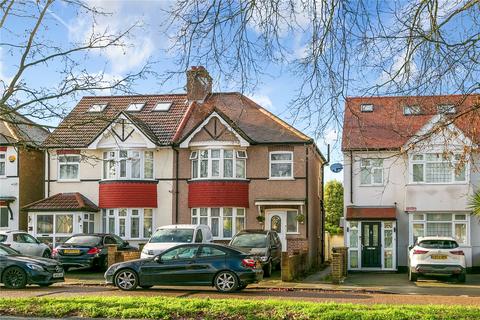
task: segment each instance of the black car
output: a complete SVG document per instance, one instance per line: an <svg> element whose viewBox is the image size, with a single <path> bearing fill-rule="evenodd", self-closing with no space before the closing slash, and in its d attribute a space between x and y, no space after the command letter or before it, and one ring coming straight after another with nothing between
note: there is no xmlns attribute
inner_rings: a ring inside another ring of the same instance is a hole
<svg viewBox="0 0 480 320"><path fill-rule="evenodd" d="M281 265L282 244L278 235L275 231L269 230L242 230L234 236L234 238L230 241L229 245L240 250L242 250L252 255L258 256L261 262L266 277L270 276L273 268L279 269Z"/></svg>
<svg viewBox="0 0 480 320"><path fill-rule="evenodd" d="M28 284L37 284L41 286L48 286L54 283L64 281L64 271L61 264L56 261L51 259L22 255L17 251L4 245L0 244L0 282L4 284L6 288L15 289L19 289L23 288Z"/></svg>
<svg viewBox="0 0 480 320"><path fill-rule="evenodd" d="M105 278L107 283L113 284L122 290L133 290L138 286L145 288L149 288L155 285L194 286L215 286L218 291L227 292L244 289L248 284L255 283L261 280L264 275L259 261L236 249L216 244L182 244L174 247L152 258L134 260L113 265L105 272Z"/></svg>
<svg viewBox="0 0 480 320"><path fill-rule="evenodd" d="M72 267L82 267L97 268L102 270L106 270L108 266L108 256L107 245L112 244L117 245L117 250L124 251L132 250L128 242L113 234L76 234L67 239L63 244L56 247L52 252L52 257L61 263L66 271Z"/></svg>

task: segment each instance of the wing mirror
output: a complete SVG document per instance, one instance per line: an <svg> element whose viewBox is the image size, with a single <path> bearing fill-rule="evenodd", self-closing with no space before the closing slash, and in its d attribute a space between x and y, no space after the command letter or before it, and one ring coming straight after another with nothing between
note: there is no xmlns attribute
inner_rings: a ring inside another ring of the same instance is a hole
<svg viewBox="0 0 480 320"><path fill-rule="evenodd" d="M408 248L409 251L413 249L414 245L409 245Z"/></svg>
<svg viewBox="0 0 480 320"><path fill-rule="evenodd" d="M155 256L153 259L154 261L158 263L162 263L161 257L159 256Z"/></svg>

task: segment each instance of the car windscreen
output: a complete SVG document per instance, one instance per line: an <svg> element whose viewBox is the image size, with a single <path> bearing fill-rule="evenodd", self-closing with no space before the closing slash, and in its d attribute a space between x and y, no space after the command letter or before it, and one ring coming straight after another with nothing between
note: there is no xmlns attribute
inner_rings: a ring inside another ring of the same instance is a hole
<svg viewBox="0 0 480 320"><path fill-rule="evenodd" d="M193 235L194 231L193 229L161 229L156 231L149 241L151 243L191 243L193 239Z"/></svg>
<svg viewBox="0 0 480 320"><path fill-rule="evenodd" d="M98 236L89 236L85 235L87 236L73 236L64 242L64 244L76 245L83 246L96 246L102 243L102 238Z"/></svg>
<svg viewBox="0 0 480 320"><path fill-rule="evenodd" d="M424 240L419 242L418 246L428 249L453 249L458 247L458 243L452 240L442 240L438 239L440 240Z"/></svg>
<svg viewBox="0 0 480 320"><path fill-rule="evenodd" d="M16 254L20 254L19 252L9 247L2 245L0 245L0 255L5 255Z"/></svg>
<svg viewBox="0 0 480 320"><path fill-rule="evenodd" d="M267 234L259 233L244 233L246 234L242 234L238 235L232 240L231 245L236 247L257 248L265 248L267 245Z"/></svg>

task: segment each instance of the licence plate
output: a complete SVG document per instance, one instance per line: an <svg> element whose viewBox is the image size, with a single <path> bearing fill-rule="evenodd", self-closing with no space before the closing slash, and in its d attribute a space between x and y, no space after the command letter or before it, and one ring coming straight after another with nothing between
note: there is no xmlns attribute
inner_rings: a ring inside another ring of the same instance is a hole
<svg viewBox="0 0 480 320"><path fill-rule="evenodd" d="M78 249L64 249L64 254L79 254L80 252L80 250Z"/></svg>
<svg viewBox="0 0 480 320"><path fill-rule="evenodd" d="M431 255L431 258L435 260L443 260L447 259L447 256L445 255L440 255L436 254L438 255Z"/></svg>
<svg viewBox="0 0 480 320"><path fill-rule="evenodd" d="M53 278L60 278L64 277L64 273L63 272L61 273L53 273Z"/></svg>

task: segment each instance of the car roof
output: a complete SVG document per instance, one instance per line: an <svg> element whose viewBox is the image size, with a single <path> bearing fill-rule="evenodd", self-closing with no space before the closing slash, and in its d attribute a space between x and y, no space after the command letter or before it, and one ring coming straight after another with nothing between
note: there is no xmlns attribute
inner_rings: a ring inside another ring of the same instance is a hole
<svg viewBox="0 0 480 320"><path fill-rule="evenodd" d="M182 244L179 244L171 248L168 249L170 249L183 246L204 246L215 247L225 249L229 251L240 252L238 253L243 253L242 251L227 245L218 243L186 243Z"/></svg>
<svg viewBox="0 0 480 320"><path fill-rule="evenodd" d="M418 239L417 241L419 242L427 240L442 240L457 241L454 238L445 236L428 236L424 237L418 237Z"/></svg>
<svg viewBox="0 0 480 320"><path fill-rule="evenodd" d="M174 225L168 225L162 226L157 228L157 230L162 229L193 229L202 228L206 227L206 225L202 225L186 224L178 224Z"/></svg>
<svg viewBox="0 0 480 320"><path fill-rule="evenodd" d="M245 229L241 231L236 234L244 234L253 233L266 234L270 232L275 232L271 230L255 229Z"/></svg>

